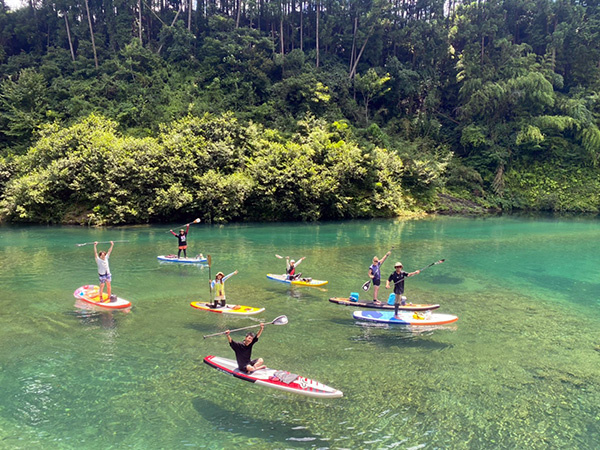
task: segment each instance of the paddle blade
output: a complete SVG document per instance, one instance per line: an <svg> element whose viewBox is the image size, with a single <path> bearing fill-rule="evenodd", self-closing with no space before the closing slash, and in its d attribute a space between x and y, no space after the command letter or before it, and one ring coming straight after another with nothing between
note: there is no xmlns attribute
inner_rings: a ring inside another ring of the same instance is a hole
<svg viewBox="0 0 600 450"><path fill-rule="evenodd" d="M370 280L366 282L362 285L362 289L365 291L368 291L370 287L371 283L371 280Z"/></svg>
<svg viewBox="0 0 600 450"><path fill-rule="evenodd" d="M283 257L277 254L275 254L276 258L283 259Z"/></svg>
<svg viewBox="0 0 600 450"><path fill-rule="evenodd" d="M288 319L287 316L283 315L282 315L273 320L272 324L279 325L284 325L288 323Z"/></svg>
<svg viewBox="0 0 600 450"><path fill-rule="evenodd" d="M193 223L199 223L202 221L200 220L202 219L198 218L194 220Z"/></svg>

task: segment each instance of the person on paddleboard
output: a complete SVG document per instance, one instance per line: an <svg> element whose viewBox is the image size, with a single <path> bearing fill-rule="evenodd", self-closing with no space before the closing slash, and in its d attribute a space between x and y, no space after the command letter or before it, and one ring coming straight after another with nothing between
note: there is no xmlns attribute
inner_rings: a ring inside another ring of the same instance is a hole
<svg viewBox="0 0 600 450"><path fill-rule="evenodd" d="M170 231L174 236L178 238L178 256L176 257L180 258L182 250L185 258L187 258L187 252L186 254L187 246L187 235L189 231L190 224L188 223L185 231L181 228L179 234L177 234L171 229Z"/></svg>
<svg viewBox="0 0 600 450"><path fill-rule="evenodd" d="M223 307L226 305L226 300L224 288L224 282L229 278L239 272L237 270L225 276L223 272L218 272L215 277L215 280L212 280L210 286L212 292L213 289L215 293L214 300L212 306L214 309L220 306Z"/></svg>
<svg viewBox="0 0 600 450"><path fill-rule="evenodd" d="M242 342L233 341L230 335L230 330L226 330L225 333L228 339L230 346L235 352L239 370L245 373L251 373L255 371L266 367L262 358L258 358L253 360L251 358L252 350L254 345L258 340L264 329L264 323L261 323L259 332L255 335L251 332L248 333Z"/></svg>
<svg viewBox="0 0 600 450"><path fill-rule="evenodd" d="M300 278L301 277L301 273L296 273L296 267L306 258L304 257L300 258L297 262L294 259L290 260L288 255L286 258L286 272L288 280L296 280Z"/></svg>
<svg viewBox="0 0 600 450"><path fill-rule="evenodd" d="M380 268L383 263L391 253L389 250L380 260L377 256L373 256L373 264L369 268L369 276L372 281L374 291L373 292L373 303L380 305L381 303L378 299L378 293L380 285L381 279L381 275Z"/></svg>
<svg viewBox="0 0 600 450"><path fill-rule="evenodd" d="M410 273L403 271L403 266L401 262L396 262L394 268L395 266L395 271L390 275L386 283L386 289L390 289L390 282L394 282L395 304L394 302L395 310L394 317L399 319L398 313L400 305L405 305L406 303L402 296L404 292L404 280L406 277L410 277L420 273L420 270L415 271Z"/></svg>
<svg viewBox="0 0 600 450"><path fill-rule="evenodd" d="M114 242L111 240L111 246L107 252L103 251L97 252L97 240L94 244L94 251L96 263L97 263L99 279L99 301L104 303L103 296L103 290L106 283L107 289L108 301L112 301L116 300L116 296L111 295L111 275L109 267L109 258L114 246Z"/></svg>

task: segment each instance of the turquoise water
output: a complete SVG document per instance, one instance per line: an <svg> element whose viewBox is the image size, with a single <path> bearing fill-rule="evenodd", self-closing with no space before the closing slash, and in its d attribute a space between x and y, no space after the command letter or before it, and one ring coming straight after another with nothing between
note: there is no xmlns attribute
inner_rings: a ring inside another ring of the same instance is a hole
<svg viewBox="0 0 600 450"><path fill-rule="evenodd" d="M70 227L0 227L0 449L233 448L242 445L258 448L558 448L596 449L600 440L600 220L591 218L569 219L500 217L481 219L445 217L413 221L365 221L317 224L191 226L189 254L212 254L211 273L240 271L225 284L229 302L265 307L267 311L251 318L226 317L192 309L189 302L208 298L209 267L157 263L156 255L176 252L176 240L164 226L93 229ZM353 309L328 302L327 298L357 292L369 298L361 289L372 255L382 256L392 246L396 247L382 271L386 277L399 259L407 270L416 270L444 257L446 261L405 282L410 301L441 303L440 312L459 315L457 324L431 329L390 328L361 324L352 319ZM264 358L269 367L291 370L344 391L344 398L323 400L293 395L247 383L216 371L201 362L206 354L234 357L223 335L203 340L204 335L273 319L282 314L288 315L288 325L268 325L253 354ZM98 283L92 246L75 243L112 240L128 240L115 245L111 260L114 292L134 303L130 312L101 312L76 308L72 292L81 285ZM331 281L324 288L290 287L265 279L266 272L283 272L284 264L273 255L307 256L298 269L305 275Z"/></svg>

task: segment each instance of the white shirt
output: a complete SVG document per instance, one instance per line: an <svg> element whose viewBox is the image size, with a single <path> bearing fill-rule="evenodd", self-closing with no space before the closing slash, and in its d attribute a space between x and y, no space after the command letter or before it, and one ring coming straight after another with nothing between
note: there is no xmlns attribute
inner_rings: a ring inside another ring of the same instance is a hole
<svg viewBox="0 0 600 450"><path fill-rule="evenodd" d="M110 258L107 254L104 259L99 258L101 257L97 257L96 260L98 268L98 273L101 275L110 274L109 263L108 259Z"/></svg>

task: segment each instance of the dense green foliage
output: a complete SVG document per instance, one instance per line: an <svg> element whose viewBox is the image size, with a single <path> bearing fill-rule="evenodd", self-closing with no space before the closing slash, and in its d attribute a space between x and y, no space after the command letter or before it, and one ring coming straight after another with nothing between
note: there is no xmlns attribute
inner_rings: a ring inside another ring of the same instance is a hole
<svg viewBox="0 0 600 450"><path fill-rule="evenodd" d="M0 219L38 222L139 223L199 215L207 220L304 220L390 216L409 211L450 209L444 199L461 199L485 208L599 212L600 115L600 6L597 2L522 0L471 3L434 0L427 2L301 2L187 1L80 0L30 2L28 6L12 12L0 2Z"/></svg>

